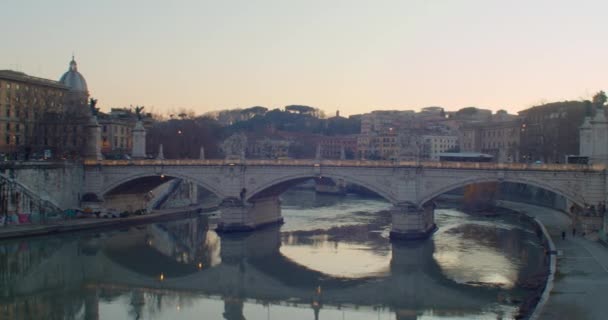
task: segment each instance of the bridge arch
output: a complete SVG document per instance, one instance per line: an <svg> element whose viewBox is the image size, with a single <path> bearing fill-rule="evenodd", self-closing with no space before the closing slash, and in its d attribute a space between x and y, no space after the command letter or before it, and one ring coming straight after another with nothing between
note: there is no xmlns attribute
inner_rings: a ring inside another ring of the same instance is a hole
<svg viewBox="0 0 608 320"><path fill-rule="evenodd" d="M484 183L493 182L500 183L504 182L513 183L517 183L536 187L550 191L565 198L583 208L586 202L583 196L574 191L571 191L560 188L552 184L531 179L511 178L483 177L475 177L471 178L463 179L441 187L429 190L424 194L418 204L422 205L447 192L458 188L479 183Z"/></svg>
<svg viewBox="0 0 608 320"><path fill-rule="evenodd" d="M395 204L399 202L396 197L392 194L387 186L382 186L350 176L333 173L324 174L306 173L301 174L285 175L268 181L248 191L245 200L249 201L254 199L272 188L277 188L276 193L281 194L289 188L309 179L320 178L330 178L336 180L340 179L346 182L358 185L366 188L377 194L389 202Z"/></svg>
<svg viewBox="0 0 608 320"><path fill-rule="evenodd" d="M112 182L108 184L103 187L100 194L102 198L110 192L120 186L135 180L148 177L158 177L162 176L172 178L176 178L181 179L185 181L189 181L193 182L207 190L211 192L215 195L221 199L224 198L223 192L218 188L219 186L213 184L208 181L203 181L194 177L187 175L172 172L164 173L155 173L146 172L142 173L138 173L127 176Z"/></svg>

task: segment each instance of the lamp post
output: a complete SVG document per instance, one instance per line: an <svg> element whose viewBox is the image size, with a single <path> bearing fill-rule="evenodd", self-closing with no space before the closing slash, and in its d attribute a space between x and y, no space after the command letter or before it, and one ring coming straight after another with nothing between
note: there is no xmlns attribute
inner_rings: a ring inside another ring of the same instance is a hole
<svg viewBox="0 0 608 320"><path fill-rule="evenodd" d="M178 129L177 133L179 141L178 150L180 151L178 152L179 158L185 158L187 153L184 149L185 149L184 138L184 132L180 129Z"/></svg>

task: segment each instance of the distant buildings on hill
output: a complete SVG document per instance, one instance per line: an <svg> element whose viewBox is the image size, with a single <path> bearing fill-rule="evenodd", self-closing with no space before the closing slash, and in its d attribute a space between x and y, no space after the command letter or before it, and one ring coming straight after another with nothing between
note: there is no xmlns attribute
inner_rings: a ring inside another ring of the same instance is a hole
<svg viewBox="0 0 608 320"><path fill-rule="evenodd" d="M246 126L240 127L247 142L237 156L257 159L304 158L320 157L328 159L439 160L438 154L446 152L479 152L493 155L495 162L563 162L566 156L579 154L579 128L593 110L605 110L605 95L593 100L599 108L589 108L591 102L575 101L555 102L529 108L514 115L502 110L495 112L470 106L450 113L438 106L427 107L418 112L410 110L378 110L345 118L337 112L334 117L324 118L320 109L299 105L286 106L284 111L257 106L251 108L216 112L217 129L248 121L266 125L265 129L245 130ZM33 158L51 155L55 158L79 158L83 153L86 142L85 126L92 117L89 89L84 76L79 72L76 61L72 58L67 71L57 81L34 77L17 71L0 70L0 154L4 156ZM132 130L136 121L136 114L130 108L112 108L110 112L96 114L101 130L101 150L109 158L132 153ZM196 149L202 147L186 145L181 129L176 131L185 148ZM143 120L148 129L155 124L149 116ZM193 153L176 150L175 155L189 155ZM220 141L215 141L222 149L228 148ZM187 134L198 134L191 129Z"/></svg>

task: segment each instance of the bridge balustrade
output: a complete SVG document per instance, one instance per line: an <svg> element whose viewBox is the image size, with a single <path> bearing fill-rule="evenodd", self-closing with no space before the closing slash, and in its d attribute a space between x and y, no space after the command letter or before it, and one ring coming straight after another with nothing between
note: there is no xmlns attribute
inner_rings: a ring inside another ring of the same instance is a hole
<svg viewBox="0 0 608 320"><path fill-rule="evenodd" d="M84 164L88 166L102 165L103 166L153 166L157 165L168 166L234 166L238 165L257 166L325 166L348 167L411 167L435 169L465 169L488 170L520 170L543 171L602 171L606 169L605 165L601 164L586 165L582 164L541 164L519 163L494 163L472 162L446 162L424 161L400 161L378 160L327 160L305 159L281 159L277 160L263 159L236 159L232 160L228 159L207 159L203 160L195 159L173 159L171 160L85 160Z"/></svg>

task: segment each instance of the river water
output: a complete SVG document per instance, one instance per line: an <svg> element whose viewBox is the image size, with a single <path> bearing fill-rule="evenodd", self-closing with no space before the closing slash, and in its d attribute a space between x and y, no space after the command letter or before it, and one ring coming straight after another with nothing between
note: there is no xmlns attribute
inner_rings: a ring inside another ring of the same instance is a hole
<svg viewBox="0 0 608 320"><path fill-rule="evenodd" d="M436 209L436 218L439 229L429 240L412 243L389 242L388 235L390 226L389 203L382 200L351 195L342 197L315 194L312 190L293 189L282 195L285 225L244 234L219 234L209 230L206 216L165 223L144 225L121 230L60 235L0 242L0 319L316 319L511 319L517 313L517 302L523 300L528 293L520 284L543 270L544 251L531 224L515 215L488 217L471 216L455 209Z"/></svg>

